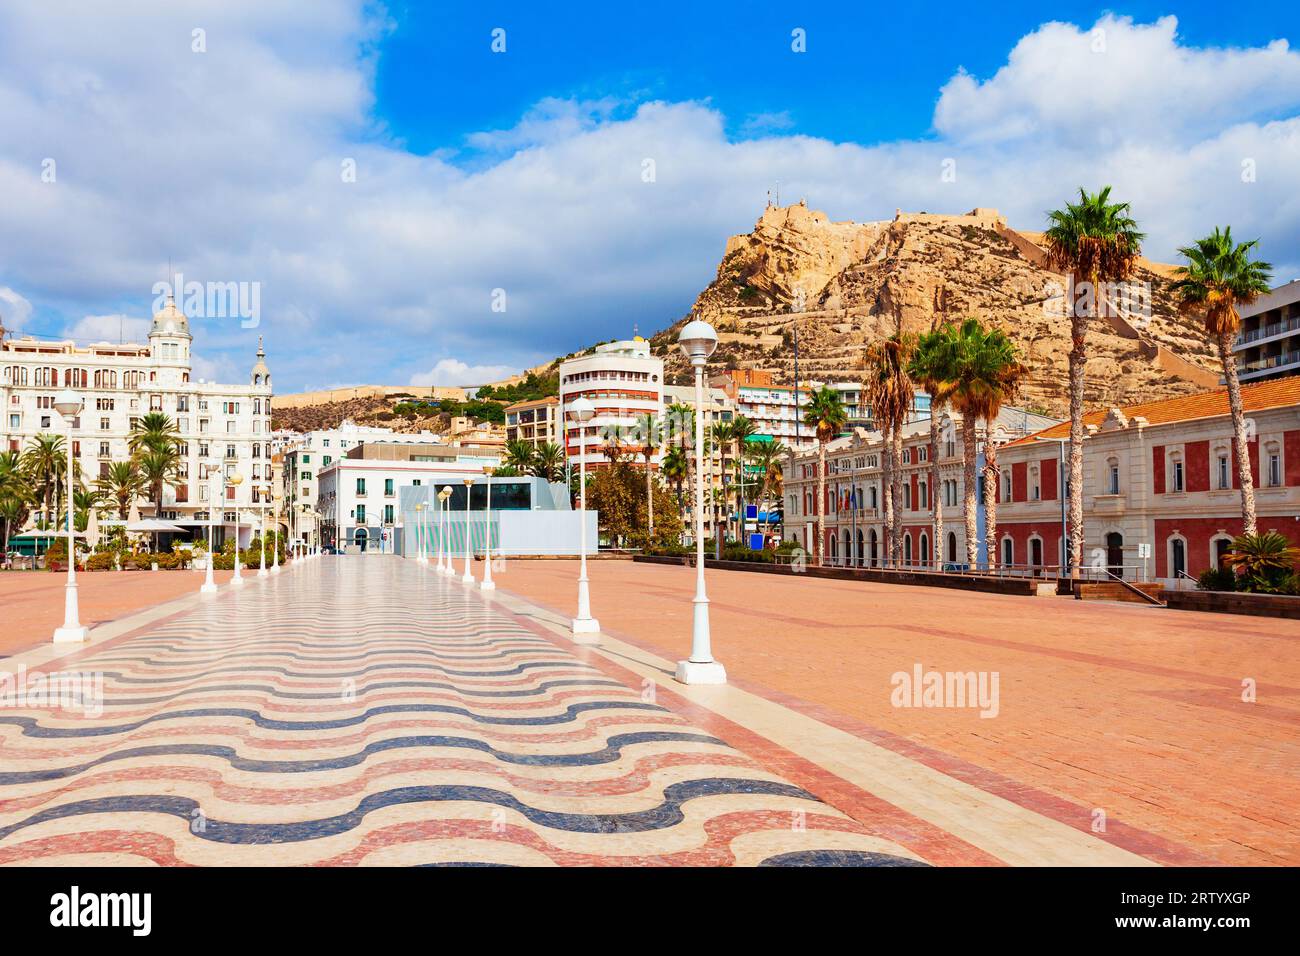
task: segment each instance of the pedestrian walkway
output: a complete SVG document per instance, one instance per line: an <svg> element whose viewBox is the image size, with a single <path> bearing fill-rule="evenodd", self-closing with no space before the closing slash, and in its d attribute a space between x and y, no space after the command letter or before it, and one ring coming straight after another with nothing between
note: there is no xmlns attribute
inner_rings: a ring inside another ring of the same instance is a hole
<svg viewBox="0 0 1300 956"><path fill-rule="evenodd" d="M177 614L50 661L49 649L3 662L11 674L24 665L102 678L102 706L55 709L32 702L0 708L0 864L107 865L139 863L217 865L914 865L931 862L893 818L878 828L827 805L768 762L760 761L663 701L659 683L597 662L509 607L413 561L387 556L322 558L221 593Z"/></svg>

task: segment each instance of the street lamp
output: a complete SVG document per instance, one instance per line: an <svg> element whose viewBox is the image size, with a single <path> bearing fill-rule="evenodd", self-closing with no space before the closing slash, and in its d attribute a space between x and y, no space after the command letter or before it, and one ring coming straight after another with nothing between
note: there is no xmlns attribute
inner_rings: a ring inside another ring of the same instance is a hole
<svg viewBox="0 0 1300 956"><path fill-rule="evenodd" d="M591 616L586 545L586 497L585 478L586 424L595 416L595 407L589 399L580 396L569 404L568 413L579 424L580 498L580 520L579 527L580 549L580 572L578 582L578 600L577 613L570 623L575 643L597 643L599 639L581 636L600 633L599 622Z"/></svg>
<svg viewBox="0 0 1300 956"><path fill-rule="evenodd" d="M492 578L491 537L491 480L495 470L494 466L488 465L483 467L483 471L486 477L487 493L485 516L485 567L484 576L480 584L480 590L495 590L495 584Z"/></svg>
<svg viewBox="0 0 1300 956"><path fill-rule="evenodd" d="M428 561L424 549L425 541L423 533L423 517L424 507L423 503L415 503L414 508L416 518L415 523L416 545L416 559L418 563L427 565Z"/></svg>
<svg viewBox="0 0 1300 956"><path fill-rule="evenodd" d="M709 603L705 589L703 529L704 489L703 473L704 417L704 400L703 377L705 364L717 346L717 334L708 323L697 319L686 324L679 334L678 345L694 369L695 387L695 434L696 472L695 491L696 593L694 600L692 644L689 660L677 662L676 680L689 684L726 684L726 674L722 665L713 659L710 642Z"/></svg>
<svg viewBox="0 0 1300 956"><path fill-rule="evenodd" d="M271 570L271 574L278 574L280 570L280 564L278 559L278 555L280 540L280 529L279 520L281 508L281 503L283 499L283 494L277 491L273 495L274 508L275 542L273 553L273 564Z"/></svg>
<svg viewBox="0 0 1300 956"><path fill-rule="evenodd" d="M439 537L439 552L438 556L439 572L445 575L450 575L454 574L451 557L449 536L450 532L449 505L448 501L453 493L451 486L444 486L438 495L440 505L441 531Z"/></svg>
<svg viewBox="0 0 1300 956"><path fill-rule="evenodd" d="M266 577L269 573L265 561L266 528L265 524L266 510L266 503L263 497L258 503L260 506L258 511L259 519L259 539L260 543L259 552L259 568L258 577ZM258 493L261 499L262 492L259 488Z"/></svg>
<svg viewBox="0 0 1300 956"><path fill-rule="evenodd" d="M243 581L241 574L240 547L239 535L240 527L240 518L238 498L238 486L243 482L243 476L237 472L233 472L229 477L229 483L237 489L235 493L234 550L233 575L230 583L232 587L242 587Z"/></svg>
<svg viewBox="0 0 1300 956"><path fill-rule="evenodd" d="M63 625L53 632L53 641L57 643L68 642L82 642L87 638L88 629L79 622L78 595L75 571L74 498L75 467L73 450L74 420L81 412L83 405L81 397L69 389L64 389L55 396L54 407L66 421L68 426L67 447L67 553L68 563L65 590L65 619Z"/></svg>
<svg viewBox="0 0 1300 956"><path fill-rule="evenodd" d="M471 570L471 538L469 521L470 517L470 504L471 490L475 480L467 475L463 480L466 492L465 525L465 549L464 572L461 578L463 584L473 584L475 580Z"/></svg>
<svg viewBox="0 0 1300 956"><path fill-rule="evenodd" d="M218 589L214 575L214 568L215 558L213 524L212 515L213 511L212 503L220 504L222 489L219 481L213 481L209 490L213 495L215 501L210 503L208 514L208 550L204 583L200 589L200 594L209 594L216 593ZM220 479L220 472L215 473Z"/></svg>

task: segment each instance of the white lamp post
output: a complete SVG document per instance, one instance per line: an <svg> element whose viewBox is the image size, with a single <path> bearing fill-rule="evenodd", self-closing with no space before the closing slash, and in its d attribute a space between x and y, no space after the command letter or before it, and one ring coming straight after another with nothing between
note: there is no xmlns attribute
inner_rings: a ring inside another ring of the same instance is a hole
<svg viewBox="0 0 1300 956"><path fill-rule="evenodd" d="M66 421L68 426L67 445L67 556L68 564L65 588L65 619L63 625L53 632L53 641L57 643L68 642L82 642L87 638L88 629L79 622L78 592L75 571L74 505L75 467L73 450L74 420L81 412L83 405L81 397L69 389L63 389L55 396L54 407Z"/></svg>
<svg viewBox="0 0 1300 956"><path fill-rule="evenodd" d="M243 581L241 574L240 547L239 537L240 523L240 517L238 499L238 487L243 481L242 475L236 472L229 476L229 483L236 488L235 499L234 555L233 568L233 575L230 583L232 587L242 587Z"/></svg>
<svg viewBox="0 0 1300 956"><path fill-rule="evenodd" d="M214 571L215 556L212 514L213 510L210 502L208 522L208 550L204 582L200 589L200 594L208 594L217 593L218 587L215 582ZM221 483L217 481L212 483L210 491L214 496L216 504L220 504L222 489Z"/></svg>
<svg viewBox="0 0 1300 956"><path fill-rule="evenodd" d="M474 483L474 478L466 476L463 480L466 492L465 527L465 549L464 572L461 578L463 584L473 584L475 580L471 570L471 561L472 553L470 527L469 521L470 515L470 502L471 490Z"/></svg>
<svg viewBox="0 0 1300 956"><path fill-rule="evenodd" d="M480 590L492 590L496 588L492 576L491 537L491 481L495 468L489 465L483 468L487 485L487 498L485 514L485 569L483 578L480 584Z"/></svg>
<svg viewBox="0 0 1300 956"><path fill-rule="evenodd" d="M416 559L419 564L427 564L428 562L424 552L423 517L424 505L421 503L415 503L414 508L416 516L415 524L416 546Z"/></svg>
<svg viewBox="0 0 1300 956"><path fill-rule="evenodd" d="M269 572L265 562L266 527L265 523L266 511L266 502L262 500L258 511L259 519L259 536L260 540L259 555L259 566L258 577L264 577L268 576Z"/></svg>
<svg viewBox="0 0 1300 956"><path fill-rule="evenodd" d="M595 408L591 401L581 396L569 404L568 413L580 426L580 444L579 448L580 470L580 522L579 527L580 549L580 572L578 582L578 603L576 616L572 619L571 628L576 643L597 643L598 639L586 635L598 634L600 629L598 621L591 616L585 531L586 524L585 460L587 423L594 417Z"/></svg>
<svg viewBox="0 0 1300 956"><path fill-rule="evenodd" d="M273 552L273 563L271 569L271 574L278 574L280 570L280 564L278 559L278 555L280 540L280 530L279 521L281 504L283 496L281 492L275 492L273 496L274 506L275 545Z"/></svg>
<svg viewBox="0 0 1300 956"><path fill-rule="evenodd" d="M709 602L706 594L703 527L704 493L703 464L704 429L704 401L703 378L705 364L717 346L717 334L708 323L697 319L684 326L679 334L678 344L695 371L695 452L696 456L695 481L696 594L694 599L692 645L689 659L677 663L676 680L689 684L726 684L725 668L712 658L710 637Z"/></svg>
<svg viewBox="0 0 1300 956"><path fill-rule="evenodd" d="M455 574L452 566L449 542L449 536L450 526L448 501L452 494L451 486L445 486L438 494L440 506L441 529L439 539L439 572L445 575Z"/></svg>

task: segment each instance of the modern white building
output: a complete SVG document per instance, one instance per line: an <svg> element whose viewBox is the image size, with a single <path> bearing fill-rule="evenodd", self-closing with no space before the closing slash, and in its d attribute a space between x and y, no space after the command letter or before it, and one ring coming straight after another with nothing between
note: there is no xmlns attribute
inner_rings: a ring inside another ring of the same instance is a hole
<svg viewBox="0 0 1300 956"><path fill-rule="evenodd" d="M323 465L314 474L317 490L315 509L320 515L320 534L322 543L352 551L399 550L402 527L401 489L432 484L462 486L465 477L484 480L484 466L497 466L500 455L485 450L422 442L393 441L361 443Z"/></svg>
<svg viewBox="0 0 1300 956"><path fill-rule="evenodd" d="M91 481L107 473L110 464L130 458L129 437L136 422L149 412L161 412L173 420L180 435L181 460L176 483L166 486L156 516L187 529L195 537L206 534L210 514L219 539L238 518L246 527L249 511L269 506L273 482L270 420L272 384L260 338L247 384L218 384L192 379L191 334L186 316L169 296L165 305L153 318L147 344L94 343L80 347L72 340L5 339L0 334L0 400L4 410L0 439L3 448L22 452L33 437L45 433L66 435L66 424L53 408L55 392L66 387L78 393L84 401L83 412L74 424L73 450L83 477ZM222 480L237 474L243 479L238 486Z"/></svg>
<svg viewBox="0 0 1300 956"><path fill-rule="evenodd" d="M815 435L812 429L802 423L813 385L805 383L797 392L793 387L776 384L770 371L750 369L737 369L712 376L711 384L724 390L735 404L737 414L751 420L758 427L758 433L780 441L792 449L802 450L815 445Z"/></svg>
<svg viewBox="0 0 1300 956"><path fill-rule="evenodd" d="M639 336L632 339L597 345L591 353L566 360L559 368L559 411L563 417L564 446L571 465L576 468L585 459L587 468L601 467L609 462L604 450L608 441L617 441L624 455L638 456L643 448L636 431L638 420L647 413L659 418L663 412L663 360L651 355L650 344ZM597 412L585 428L569 420L566 413L570 404L580 396L591 400Z"/></svg>
<svg viewBox="0 0 1300 956"><path fill-rule="evenodd" d="M1300 373L1300 279L1295 279L1262 296L1250 305L1241 308L1242 330L1233 347L1239 370L1239 380L1244 383Z"/></svg>
<svg viewBox="0 0 1300 956"><path fill-rule="evenodd" d="M316 505L319 497L318 472L364 443L391 443L425 445L439 445L443 438L436 433L400 434L390 428L358 425L350 420L344 420L337 428L292 434L292 438L280 432L275 436L283 449L282 479L285 513L291 516L287 523L290 536L315 543L319 541Z"/></svg>

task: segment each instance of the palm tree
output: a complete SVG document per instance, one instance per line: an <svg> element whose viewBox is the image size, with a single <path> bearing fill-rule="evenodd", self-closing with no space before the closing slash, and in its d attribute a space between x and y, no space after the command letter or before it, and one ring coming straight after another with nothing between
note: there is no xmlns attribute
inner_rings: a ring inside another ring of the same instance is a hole
<svg viewBox="0 0 1300 956"><path fill-rule="evenodd" d="M1056 268L1070 273L1070 313L1072 348L1069 356L1070 424L1069 491L1068 519L1070 535L1071 579L1078 579L1084 535L1082 504L1083 484L1084 396L1087 355L1086 342L1087 322L1100 303L1099 284L1122 281L1131 274L1145 237L1129 214L1129 203L1109 203L1110 189L1109 185L1094 195L1080 188L1080 201L1048 213L1049 227L1044 234L1050 261ZM1090 285L1093 309L1081 308L1072 288L1079 277Z"/></svg>
<svg viewBox="0 0 1300 956"><path fill-rule="evenodd" d="M502 467L507 467L515 469L515 474L523 474L528 472L534 464L535 450L530 442L518 438L507 442L504 448L504 452L501 462Z"/></svg>
<svg viewBox="0 0 1300 956"><path fill-rule="evenodd" d="M88 524L90 510L100 507L104 500L104 495L98 488L91 486L78 489L73 493L74 515L74 524L77 531L84 531Z"/></svg>
<svg viewBox="0 0 1300 956"><path fill-rule="evenodd" d="M97 486L102 495L116 502L118 515L121 520L127 519L132 501L144 491L145 484L135 460L130 460L110 463L106 474L97 481Z"/></svg>
<svg viewBox="0 0 1300 956"><path fill-rule="evenodd" d="M22 456L22 466L40 495L43 518L48 523L52 516L52 501L61 486L61 477L66 470L66 454L63 436L47 433L43 433L32 437Z"/></svg>
<svg viewBox="0 0 1300 956"><path fill-rule="evenodd" d="M3 535L0 539L0 556L6 555L10 530L15 524L20 525L25 518L33 494L19 453L15 451L0 452L0 518L3 522Z"/></svg>
<svg viewBox="0 0 1300 956"><path fill-rule="evenodd" d="M768 524L772 509L769 496L779 501L783 495L783 459L789 452L788 446L778 440L774 439L769 441L751 442L747 449L747 456L757 467L761 475L761 484L756 500L760 506L767 502Z"/></svg>
<svg viewBox="0 0 1300 956"><path fill-rule="evenodd" d="M530 467L531 473L550 482L560 481L564 471L565 453L563 447L556 442L544 442L535 449L532 463Z"/></svg>
<svg viewBox="0 0 1300 956"><path fill-rule="evenodd" d="M737 414L730 424L729 434L733 445L736 470L736 481L738 538L742 536L744 525L744 472L745 446L749 439L758 433L758 428L754 422L745 416Z"/></svg>
<svg viewBox="0 0 1300 956"><path fill-rule="evenodd" d="M128 440L130 449L134 454L146 451L165 451L179 444L180 436L172 419L160 412L150 412L138 420L133 426Z"/></svg>
<svg viewBox="0 0 1300 956"><path fill-rule="evenodd" d="M1275 593L1284 587L1300 559L1300 548L1293 547L1282 533L1275 531L1243 534L1233 540L1225 562L1238 573L1241 590L1265 593Z"/></svg>
<svg viewBox="0 0 1300 956"><path fill-rule="evenodd" d="M680 445L672 445L666 450L661 466L663 476L674 485L679 511L683 511L682 489L690 471L689 458L685 450Z"/></svg>
<svg viewBox="0 0 1300 956"><path fill-rule="evenodd" d="M976 467L976 430L981 419L985 424L985 485L984 489L987 563L991 570L997 563L996 530L996 498L998 483L997 447L992 435L993 425L1004 402L1014 394L1027 369L1020 361L1015 344L999 329L985 329L977 319L968 318L961 325L952 344L951 400L962 415L965 458L965 510L968 563L973 567L977 564Z"/></svg>
<svg viewBox="0 0 1300 956"><path fill-rule="evenodd" d="M901 461L902 455L902 428L913 409L915 388L908 370L916 347L916 336L900 332L868 348L865 358L867 373L864 385L874 418L886 439L886 445L883 466L886 489L888 547L887 551L894 566L899 566L902 555Z"/></svg>
<svg viewBox="0 0 1300 956"><path fill-rule="evenodd" d="M847 413L839 393L829 386L821 386L810 393L805 412L805 423L814 428L818 442L819 461L816 512L817 517L815 563L821 565L825 545L824 518L826 468L825 447L828 442L834 439L847 423Z"/></svg>
<svg viewBox="0 0 1300 956"><path fill-rule="evenodd" d="M943 566L943 514L940 493L939 420L944 407L951 398L953 381L952 348L954 326L945 324L921 336L909 367L909 373L922 387L930 397L930 430L929 453L930 470L929 493L932 515L932 530L934 569L941 570Z"/></svg>
<svg viewBox="0 0 1300 956"><path fill-rule="evenodd" d="M652 540L654 532L653 475L652 463L653 458L659 451L662 441L662 426L657 416L652 413L647 413L639 417L637 425L641 440L641 452L645 465L646 494L647 498L647 541Z"/></svg>
<svg viewBox="0 0 1300 956"><path fill-rule="evenodd" d="M143 451L137 454L135 458L144 486L149 489L150 500L155 504L155 517L161 517L164 487L176 482L179 478L180 456L175 447Z"/></svg>
<svg viewBox="0 0 1300 956"><path fill-rule="evenodd" d="M712 445L717 448L721 457L719 468L722 475L726 475L726 459L732 440L732 421L722 421L713 424L706 432L707 439L711 439ZM730 524L728 501L731 491L724 482L723 488L719 489L722 495L723 513L725 520L720 539L715 528L715 539L724 540ZM712 459L706 451L706 458Z"/></svg>
<svg viewBox="0 0 1300 956"><path fill-rule="evenodd" d="M1232 420L1240 490L1243 535L1252 536L1257 532L1255 502L1240 385L1232 346L1242 324L1237 306L1252 304L1260 295L1269 292L1272 265L1266 262L1249 260L1250 253L1258 244L1258 240L1234 244L1229 227L1216 228L1212 234L1179 251L1190 263L1176 270L1180 277L1173 287L1185 311L1204 311L1205 328L1217 346L1224 371Z"/></svg>

